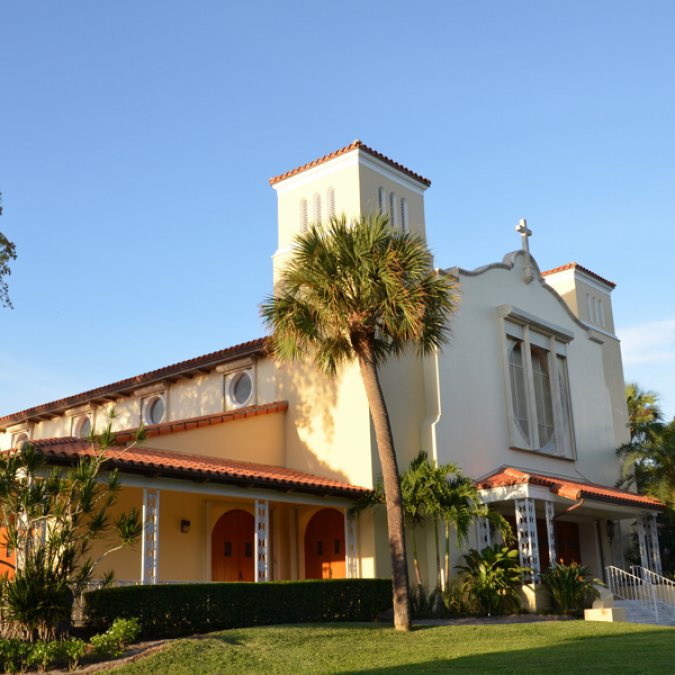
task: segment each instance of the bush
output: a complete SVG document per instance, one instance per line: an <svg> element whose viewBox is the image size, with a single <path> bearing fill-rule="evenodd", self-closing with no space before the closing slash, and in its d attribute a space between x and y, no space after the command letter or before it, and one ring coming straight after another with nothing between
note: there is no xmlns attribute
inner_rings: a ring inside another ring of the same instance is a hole
<svg viewBox="0 0 675 675"><path fill-rule="evenodd" d="M584 608L589 606L599 594L593 583L593 579L589 569L574 562L569 565L558 563L541 574L542 582L547 586L556 609L565 614L580 614Z"/></svg>
<svg viewBox="0 0 675 675"><path fill-rule="evenodd" d="M382 579L346 579L342 580L320 580L256 583L220 583L155 585L112 588L96 590L85 594L85 613L90 629L97 631L107 630L115 618L138 617L141 628L140 637L147 639L165 638L231 628L261 625L326 621L370 621L392 606L391 581Z"/></svg>
<svg viewBox="0 0 675 675"><path fill-rule="evenodd" d="M117 618L109 629L105 633L93 636L90 641L94 649L95 655L103 657L116 657L121 655L127 646L135 640L140 631L140 623L137 618L125 619L121 618Z"/></svg>
<svg viewBox="0 0 675 675"><path fill-rule="evenodd" d="M472 609L488 616L502 614L520 609L520 599L518 591L522 584L523 575L533 570L520 566L518 550L495 545L486 547L480 551L473 549L463 556L466 564L457 568L465 573L463 591Z"/></svg>
<svg viewBox="0 0 675 675"><path fill-rule="evenodd" d="M0 639L0 661L3 667L3 672L8 673L14 673L25 670L29 663L29 659L31 652L31 645L28 643L16 638L9 639Z"/></svg>

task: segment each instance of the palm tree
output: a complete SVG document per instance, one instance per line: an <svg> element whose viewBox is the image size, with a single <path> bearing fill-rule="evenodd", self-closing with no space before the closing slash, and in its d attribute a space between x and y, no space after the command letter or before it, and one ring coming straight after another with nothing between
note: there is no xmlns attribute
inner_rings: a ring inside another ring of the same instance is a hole
<svg viewBox="0 0 675 675"><path fill-rule="evenodd" d="M296 238L293 254L281 276L278 295L267 299L262 306L262 316L273 333L271 342L274 353L281 359L313 358L319 369L333 375L342 364L354 360L358 363L369 405L383 474L392 569L394 620L396 629L408 631L411 625L402 501L394 443L386 405L377 369L388 357L400 355L412 344L422 355L437 350L447 339L449 318L456 306L453 282L432 270L430 252L421 240L408 234L393 231L386 216L379 214L359 218L348 224L344 216L331 219L325 228L314 225Z"/></svg>
<svg viewBox="0 0 675 675"><path fill-rule="evenodd" d="M628 411L628 425L632 442L648 429L650 425L661 422L663 417L659 404L659 395L651 391L642 390L638 384L634 382L626 383L625 392L626 400Z"/></svg>

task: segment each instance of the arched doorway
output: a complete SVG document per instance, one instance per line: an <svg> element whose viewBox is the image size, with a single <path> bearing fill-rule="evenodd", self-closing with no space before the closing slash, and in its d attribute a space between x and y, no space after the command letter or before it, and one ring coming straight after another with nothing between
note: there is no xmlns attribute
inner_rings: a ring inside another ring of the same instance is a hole
<svg viewBox="0 0 675 675"><path fill-rule="evenodd" d="M314 579L346 578L345 554L345 531L344 514L334 509L322 509L313 515L308 524L305 533L305 578Z"/></svg>
<svg viewBox="0 0 675 675"><path fill-rule="evenodd" d="M240 509L235 509L227 512L220 517L215 526L212 533L212 581L254 581L254 535L255 525L253 515Z"/></svg>

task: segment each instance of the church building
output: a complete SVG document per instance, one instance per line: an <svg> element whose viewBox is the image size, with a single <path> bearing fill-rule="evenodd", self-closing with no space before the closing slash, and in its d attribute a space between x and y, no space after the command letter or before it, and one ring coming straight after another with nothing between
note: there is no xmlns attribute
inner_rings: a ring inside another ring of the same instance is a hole
<svg viewBox="0 0 675 675"><path fill-rule="evenodd" d="M106 425L111 407L119 445L109 451L109 465L119 468L123 487L117 509L142 511L144 526L140 544L114 553L105 561L120 582L220 581L390 576L390 564L385 515L377 510L349 518L348 510L376 481L381 470L364 388L356 364L343 368L334 379L320 374L311 363L278 364L268 353L264 337L0 417L0 451L7 451L29 441L50 463L68 466L90 450L89 433ZM522 562L538 573L556 560L579 561L601 579L606 565L626 566L625 549L631 532L637 533L643 566L661 572L654 516L664 508L658 501L613 487L620 476L615 450L628 439L621 352L612 317L613 282L574 262L542 272L529 252L527 223L516 227L522 243L517 250L479 269L440 268L458 281L462 301L451 323L452 342L433 356L404 355L385 364L380 373L402 471L422 449L439 464L453 462L477 482L483 500L512 521ZM292 251L294 237L308 226L344 213L349 218L378 211L389 214L391 226L426 240L424 196L430 181L357 140L344 148L269 180L278 197L278 238L273 260L274 283ZM426 579L434 579L434 539L431 523L421 529L420 558ZM480 522L468 545L481 548L494 540L488 522ZM127 450L124 445L142 423L146 428L147 440Z"/></svg>

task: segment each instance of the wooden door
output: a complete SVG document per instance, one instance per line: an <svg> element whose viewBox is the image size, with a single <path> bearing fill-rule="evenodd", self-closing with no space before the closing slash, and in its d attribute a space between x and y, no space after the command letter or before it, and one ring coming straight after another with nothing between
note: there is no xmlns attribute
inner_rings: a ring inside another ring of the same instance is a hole
<svg viewBox="0 0 675 675"><path fill-rule="evenodd" d="M574 522L556 521L555 525L556 539L556 550L558 561L562 560L566 565L575 562L581 564L579 533L578 523Z"/></svg>
<svg viewBox="0 0 675 675"><path fill-rule="evenodd" d="M215 526L212 533L212 581L254 581L254 533L255 525L253 515L240 509L235 509L227 512L220 517Z"/></svg>
<svg viewBox="0 0 675 675"><path fill-rule="evenodd" d="M308 524L305 534L305 578L312 579L346 578L345 552L345 524L343 514L335 509L323 509L314 514Z"/></svg>

